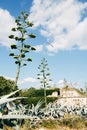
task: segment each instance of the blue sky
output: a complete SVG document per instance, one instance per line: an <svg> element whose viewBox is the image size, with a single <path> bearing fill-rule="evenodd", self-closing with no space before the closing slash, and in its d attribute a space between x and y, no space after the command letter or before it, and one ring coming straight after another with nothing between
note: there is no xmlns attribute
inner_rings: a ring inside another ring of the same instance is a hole
<svg viewBox="0 0 87 130"><path fill-rule="evenodd" d="M8 38L8 37L11 33L11 28L15 26L15 19L16 19L19 14L20 16L21 11L27 11L29 14L29 20L33 22L34 26L32 30L36 36L35 40L31 40L31 44L35 46L36 48L36 52L32 53L30 53L30 57L31 57L33 61L32 63L28 63L27 67L21 69L20 77L19 80L18 84L19 88L28 88L32 86L34 86L38 88L40 86L39 82L36 77L37 77L38 70L37 68L40 63L41 59L44 57L46 57L50 71L53 85L56 84L57 86L61 85L64 79L65 78L68 82L72 82L73 84L77 82L79 86L83 85L83 87L86 81L87 83L87 0L48 0L50 1L44 0L16 0L18 1L12 0L0 0L0 58L0 76L3 76L7 78L14 79L16 75L17 67L14 62L14 61L10 56L9 58L10 49L9 47L11 42Z"/></svg>

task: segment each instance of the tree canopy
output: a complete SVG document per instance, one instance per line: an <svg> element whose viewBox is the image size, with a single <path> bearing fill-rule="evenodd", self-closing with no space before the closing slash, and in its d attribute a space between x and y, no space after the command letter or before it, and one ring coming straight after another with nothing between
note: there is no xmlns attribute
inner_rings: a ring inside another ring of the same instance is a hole
<svg viewBox="0 0 87 130"><path fill-rule="evenodd" d="M16 90L17 88L18 87L14 85L14 81L13 81L9 79L7 79L2 76L0 76L0 96L7 94L9 94L11 92ZM15 87L14 88L14 86L15 86Z"/></svg>

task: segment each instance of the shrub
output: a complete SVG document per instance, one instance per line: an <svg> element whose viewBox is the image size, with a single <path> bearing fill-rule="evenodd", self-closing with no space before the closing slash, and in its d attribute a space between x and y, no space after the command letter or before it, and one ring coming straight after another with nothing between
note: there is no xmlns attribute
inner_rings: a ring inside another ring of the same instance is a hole
<svg viewBox="0 0 87 130"><path fill-rule="evenodd" d="M56 130L58 123L56 120L48 119L50 120L43 120L41 126L45 127L46 128L51 129L55 128Z"/></svg>
<svg viewBox="0 0 87 130"><path fill-rule="evenodd" d="M42 89L36 89L32 87L24 91L21 91L20 96L31 97L44 97L44 89L40 88ZM59 89L57 88L53 89L48 89L46 90L46 94L47 96L52 94L53 92L57 91L59 94Z"/></svg>
<svg viewBox="0 0 87 130"><path fill-rule="evenodd" d="M39 96L40 97L29 97L24 99L23 98L21 102L25 105L28 105L26 104L31 105L33 104L36 105L39 100L43 100L44 101L44 98ZM58 98L54 97L47 97L47 103L52 102L53 102ZM45 105L43 101L43 103L41 107L43 108Z"/></svg>
<svg viewBox="0 0 87 130"><path fill-rule="evenodd" d="M32 105L32 104L36 105L39 100L42 98L40 97L29 97L27 98L22 100L22 102L25 106L27 104L28 105Z"/></svg>
<svg viewBox="0 0 87 130"><path fill-rule="evenodd" d="M86 124L85 119L79 116L75 115L66 114L62 120L61 118L60 125L67 126L69 126L71 128L81 129L86 127Z"/></svg>

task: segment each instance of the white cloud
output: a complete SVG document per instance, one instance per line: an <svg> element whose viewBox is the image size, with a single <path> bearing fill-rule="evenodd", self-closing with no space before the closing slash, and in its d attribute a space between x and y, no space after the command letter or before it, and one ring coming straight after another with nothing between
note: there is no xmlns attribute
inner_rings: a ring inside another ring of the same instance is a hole
<svg viewBox="0 0 87 130"><path fill-rule="evenodd" d="M29 78L19 79L17 84L18 86L18 88L23 89L28 88L30 86L34 86L34 87L38 86L38 80L32 77L27 77ZM4 76L3 74L3 76L5 79L15 81L15 78L7 76Z"/></svg>
<svg viewBox="0 0 87 130"><path fill-rule="evenodd" d="M36 47L35 45L36 51L34 52L41 52L43 49L43 45L37 45Z"/></svg>
<svg viewBox="0 0 87 130"><path fill-rule="evenodd" d="M59 87L63 87L64 85L64 80L59 80L57 84L58 84Z"/></svg>
<svg viewBox="0 0 87 130"><path fill-rule="evenodd" d="M16 79L11 77L6 76L3 76L5 79L14 81Z"/></svg>
<svg viewBox="0 0 87 130"><path fill-rule="evenodd" d="M9 46L11 42L11 40L7 37L12 34L11 29L12 27L16 26L14 17L12 16L11 15L8 11L0 8L0 45Z"/></svg>
<svg viewBox="0 0 87 130"><path fill-rule="evenodd" d="M37 80L31 77L29 77L18 81L18 85L20 85L28 83L36 83L37 81Z"/></svg>
<svg viewBox="0 0 87 130"><path fill-rule="evenodd" d="M51 43L53 46L53 47L49 45L46 46L48 50L48 51L52 52L56 52L59 50L68 50L77 48L80 49L87 49L87 19L86 14L87 12L85 12L87 8L87 2L85 2L83 3L77 0L48 0L50 1L44 0L34 0L31 9L30 19L32 20L35 26L36 27L40 26L40 31L41 35L42 35L51 41ZM52 41L50 40L51 38L52 40Z"/></svg>

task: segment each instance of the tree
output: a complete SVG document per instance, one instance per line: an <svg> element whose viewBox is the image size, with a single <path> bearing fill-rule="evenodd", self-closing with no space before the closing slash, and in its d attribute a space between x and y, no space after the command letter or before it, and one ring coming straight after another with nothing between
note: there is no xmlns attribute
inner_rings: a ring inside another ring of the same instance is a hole
<svg viewBox="0 0 87 130"><path fill-rule="evenodd" d="M16 63L18 67L17 70L15 81L15 85L17 85L18 80L20 72L21 67L25 66L28 64L26 63L33 60L29 57L27 55L32 49L32 51L36 50L35 48L28 43L27 42L28 39L31 38L35 38L36 36L34 34L30 33L29 35L28 30L28 29L32 27L33 25L33 23L28 21L29 15L25 12L21 12L21 15L19 16L18 17L15 21L17 25L17 27L12 28L13 33L14 32L19 32L19 36L17 36L17 33L14 35L13 34L9 36L10 39L14 39L17 43L18 44L13 44L11 45L11 49L13 50L9 55L13 57L15 60L15 65Z"/></svg>
<svg viewBox="0 0 87 130"><path fill-rule="evenodd" d="M14 81L9 80L5 79L3 76L0 76L0 96L7 94L8 94L13 91L17 90L17 86L16 85L14 89L14 83L15 85Z"/></svg>
<svg viewBox="0 0 87 130"><path fill-rule="evenodd" d="M49 79L49 77L50 75L48 66L47 61L44 57L41 61L41 63L38 67L38 68L40 71L39 75L38 73L37 75L37 79L39 79L42 87L44 88L44 94L45 106L46 108L47 103L46 94L46 90L49 86L50 88L49 83L49 82L53 80Z"/></svg>

